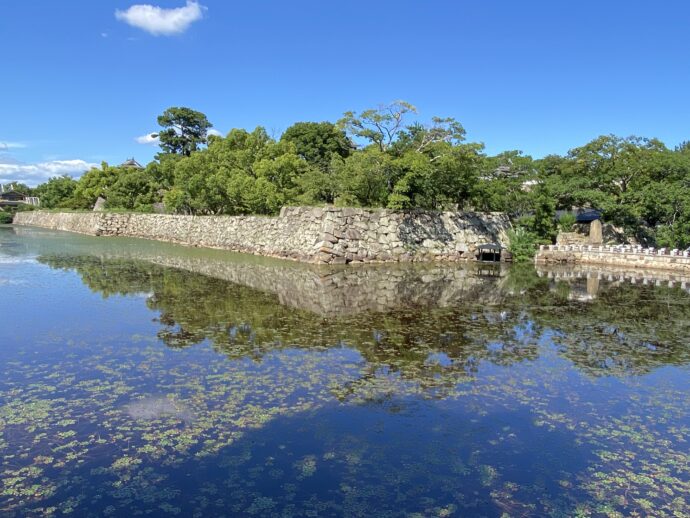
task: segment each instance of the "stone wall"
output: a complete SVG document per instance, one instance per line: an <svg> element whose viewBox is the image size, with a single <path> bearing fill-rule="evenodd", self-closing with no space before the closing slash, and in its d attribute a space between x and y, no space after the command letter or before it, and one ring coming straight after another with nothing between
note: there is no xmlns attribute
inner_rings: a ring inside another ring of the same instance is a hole
<svg viewBox="0 0 690 518"><path fill-rule="evenodd" d="M596 245L604 244L609 245L624 244L637 245L637 240L633 237L627 237L622 229L615 226L610 223L606 223L602 224L600 220L596 220L591 223L576 223L570 232L559 232L556 238L556 245L585 245L589 244Z"/></svg>
<svg viewBox="0 0 690 518"><path fill-rule="evenodd" d="M33 211L29 212L18 212L14 217L14 224L36 226L57 230L73 232L90 235L100 235L103 217L103 214L93 213L51 213L39 211Z"/></svg>
<svg viewBox="0 0 690 518"><path fill-rule="evenodd" d="M560 232L557 234L556 243L558 245L581 245L589 243L589 235L577 232Z"/></svg>
<svg viewBox="0 0 690 518"><path fill-rule="evenodd" d="M399 262L441 260L475 260L477 245L494 241L505 246L508 242L506 231L511 226L505 214L494 213L371 210L347 208L284 207L279 217L247 216L192 216L122 213L57 213L38 211L17 213L14 223L99 236L137 237L193 246L221 249L315 263L338 264L365 262Z"/></svg>

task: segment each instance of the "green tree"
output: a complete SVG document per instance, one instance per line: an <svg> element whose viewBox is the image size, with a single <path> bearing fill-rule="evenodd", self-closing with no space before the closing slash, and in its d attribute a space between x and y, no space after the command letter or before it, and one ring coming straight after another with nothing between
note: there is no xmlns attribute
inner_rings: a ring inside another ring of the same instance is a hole
<svg viewBox="0 0 690 518"><path fill-rule="evenodd" d="M571 232L572 228L575 224L577 219L575 215L569 212L565 212L558 220L558 227L561 232Z"/></svg>
<svg viewBox="0 0 690 518"><path fill-rule="evenodd" d="M431 123L427 125L417 122L407 126L404 130L399 132L398 139L390 145L393 153L400 156L406 152L411 151L419 153L426 153L432 156L438 156L438 150L448 149L444 144L457 145L465 140L465 130L461 123L452 118L432 117Z"/></svg>
<svg viewBox="0 0 690 518"><path fill-rule="evenodd" d="M332 122L298 122L289 127L283 134L280 140L292 143L295 147L296 153L305 160L323 171L327 170L334 155L344 159L351 154L353 145L343 130L336 127Z"/></svg>
<svg viewBox="0 0 690 518"><path fill-rule="evenodd" d="M172 188L174 183L175 169L176 164L183 158L181 155L171 154L159 154L155 160L146 165L146 172L160 189L166 190Z"/></svg>
<svg viewBox="0 0 690 518"><path fill-rule="evenodd" d="M399 172L390 156L376 148L372 148L354 154L344 160L333 160L333 173L337 187L337 197L336 202L340 205L352 205L370 207L381 207L387 204L390 190Z"/></svg>
<svg viewBox="0 0 690 518"><path fill-rule="evenodd" d="M34 195L40 198L42 207L47 208L70 207L72 198L74 194L77 185L77 181L67 175L51 178L46 182L38 186L34 191Z"/></svg>
<svg viewBox="0 0 690 518"><path fill-rule="evenodd" d="M107 204L108 208L120 208L132 210L146 211L150 211L155 200L156 190L156 185L149 171L140 169L122 168L117 178L110 188L108 193Z"/></svg>
<svg viewBox="0 0 690 518"><path fill-rule="evenodd" d="M467 209L472 206L477 195L479 180L480 168L483 157L482 153L483 144L469 143L450 146L449 152L436 155L433 161L436 172L434 181L437 185L444 203L449 204L449 209L453 205L459 209Z"/></svg>
<svg viewBox="0 0 690 518"><path fill-rule="evenodd" d="M534 197L534 212L532 217L531 230L540 238L544 240L548 243L555 239L557 230L555 216L555 201L552 195L543 184L539 184L533 189L532 193Z"/></svg>
<svg viewBox="0 0 690 518"><path fill-rule="evenodd" d="M343 116L338 122L338 126L357 138L363 138L375 145L381 151L386 151L393 143L405 128L405 116L410 113L417 113L417 109L412 104L399 100L387 105L382 105L375 109L369 109L357 114L352 111L345 112Z"/></svg>
<svg viewBox="0 0 690 518"><path fill-rule="evenodd" d="M117 180L121 172L121 168L107 165L107 162L101 162L101 168L95 167L86 172L78 181L74 191L73 197L70 203L74 208L78 208L91 209L94 205L99 196L108 199L109 190Z"/></svg>
<svg viewBox="0 0 690 518"><path fill-rule="evenodd" d="M570 150L567 157L559 166L557 174L549 175L549 186L555 197L559 207L577 206L603 209L605 218L621 225L632 227L639 225L640 212L635 209L635 204L628 201L635 192L655 177L664 176L663 158L669 152L659 140L636 137L623 138L612 135L606 135L597 138L583 146Z"/></svg>
<svg viewBox="0 0 690 518"><path fill-rule="evenodd" d="M327 172L315 167L311 168L295 179L298 193L295 199L299 204L314 205L328 203L333 204L339 192L338 181L334 172L342 162L342 158L333 158Z"/></svg>
<svg viewBox="0 0 690 518"><path fill-rule="evenodd" d="M158 123L163 129L157 135L160 141L160 145L164 152L188 156L197 149L199 145L206 144L208 129L213 128L211 124L203 113L184 107L170 107L157 118Z"/></svg>
<svg viewBox="0 0 690 518"><path fill-rule="evenodd" d="M537 169L531 157L523 154L521 151L514 150L501 153L495 156L485 157L480 165L479 182L475 191L475 205L478 210L506 212L515 218L528 214L534 209L533 198L530 191L537 180L538 174Z"/></svg>
<svg viewBox="0 0 690 518"><path fill-rule="evenodd" d="M283 204L292 203L299 194L300 178L311 170L312 166L296 154L294 144L286 141L276 142L268 136L265 130L260 127L251 132L235 128L224 138L213 138L207 148L182 159L175 164L173 187L164 197L167 209L178 212L197 214L244 214L248 213L275 214Z"/></svg>

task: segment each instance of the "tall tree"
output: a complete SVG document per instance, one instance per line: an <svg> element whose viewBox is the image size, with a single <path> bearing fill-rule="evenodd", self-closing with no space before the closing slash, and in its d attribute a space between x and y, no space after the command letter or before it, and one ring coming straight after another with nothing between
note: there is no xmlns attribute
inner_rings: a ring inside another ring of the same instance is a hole
<svg viewBox="0 0 690 518"><path fill-rule="evenodd" d="M157 135L160 141L160 145L164 152L189 156L193 152L197 150L198 146L207 142L207 134L212 125L203 113L184 107L170 107L157 119L159 125L164 128Z"/></svg>

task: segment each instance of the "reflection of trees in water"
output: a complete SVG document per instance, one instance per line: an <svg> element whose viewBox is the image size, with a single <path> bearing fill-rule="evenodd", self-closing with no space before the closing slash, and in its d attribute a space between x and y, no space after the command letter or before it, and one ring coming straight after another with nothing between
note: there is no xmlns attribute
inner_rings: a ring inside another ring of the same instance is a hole
<svg viewBox="0 0 690 518"><path fill-rule="evenodd" d="M690 355L683 341L690 316L690 298L681 290L625 285L602 286L597 299L584 303L568 299L572 285L538 277L533 268L515 267L503 278L484 283L463 302L446 307L420 304L421 299L386 312L367 312L327 317L280 304L278 296L198 274L159 266L143 261L103 259L91 257L42 256L40 260L51 267L76 270L89 288L106 296L148 293L147 306L160 314L160 339L170 347L185 347L209 340L216 349L231 357L260 357L273 349L286 347L330 347L341 344L355 348L370 365L370 378L376 378L382 371L431 389L450 389L459 382L470 379L484 361L503 366L539 358L539 340L552 337L559 354L590 375L624 375L644 373L662 365L687 363ZM402 282L404 294L433 290L420 275L416 282Z"/></svg>
<svg viewBox="0 0 690 518"><path fill-rule="evenodd" d="M557 339L559 353L573 362L581 369L592 375L623 375L642 374L660 366L669 364L680 365L690 362L690 352L686 344L687 330L690 323L690 297L682 290L665 287L635 286L623 283L609 286L599 291L597 299L588 303L573 303L547 311L538 307L533 313L542 325L561 331Z"/></svg>

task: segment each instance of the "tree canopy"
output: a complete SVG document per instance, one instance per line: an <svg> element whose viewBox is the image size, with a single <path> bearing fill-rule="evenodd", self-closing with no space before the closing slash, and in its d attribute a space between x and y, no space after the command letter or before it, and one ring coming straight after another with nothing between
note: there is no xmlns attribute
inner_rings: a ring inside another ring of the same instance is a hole
<svg viewBox="0 0 690 518"><path fill-rule="evenodd" d="M404 101L399 100L387 105L382 105L377 108L364 110L359 115L352 111L345 112L343 116L338 122L338 126L344 129L355 137L366 139L376 146L381 151L385 151L397 140L399 133L405 129L405 119L407 114L417 113L416 107Z"/></svg>
<svg viewBox="0 0 690 518"><path fill-rule="evenodd" d="M296 152L303 159L322 170L326 170L333 157L347 158L353 150L353 145L343 130L337 128L335 124L328 122L298 122L289 127L283 134L280 140L294 144Z"/></svg>
<svg viewBox="0 0 690 518"><path fill-rule="evenodd" d="M74 194L78 182L66 174L62 176L53 177L33 190L33 194L41 199L41 205L46 208L57 208L61 207L70 208L70 201Z"/></svg>
<svg viewBox="0 0 690 518"><path fill-rule="evenodd" d="M189 156L198 149L198 146L207 142L207 134L212 125L203 113L184 107L171 107L158 117L157 122L163 128L157 135L160 141L160 145L164 152Z"/></svg>

